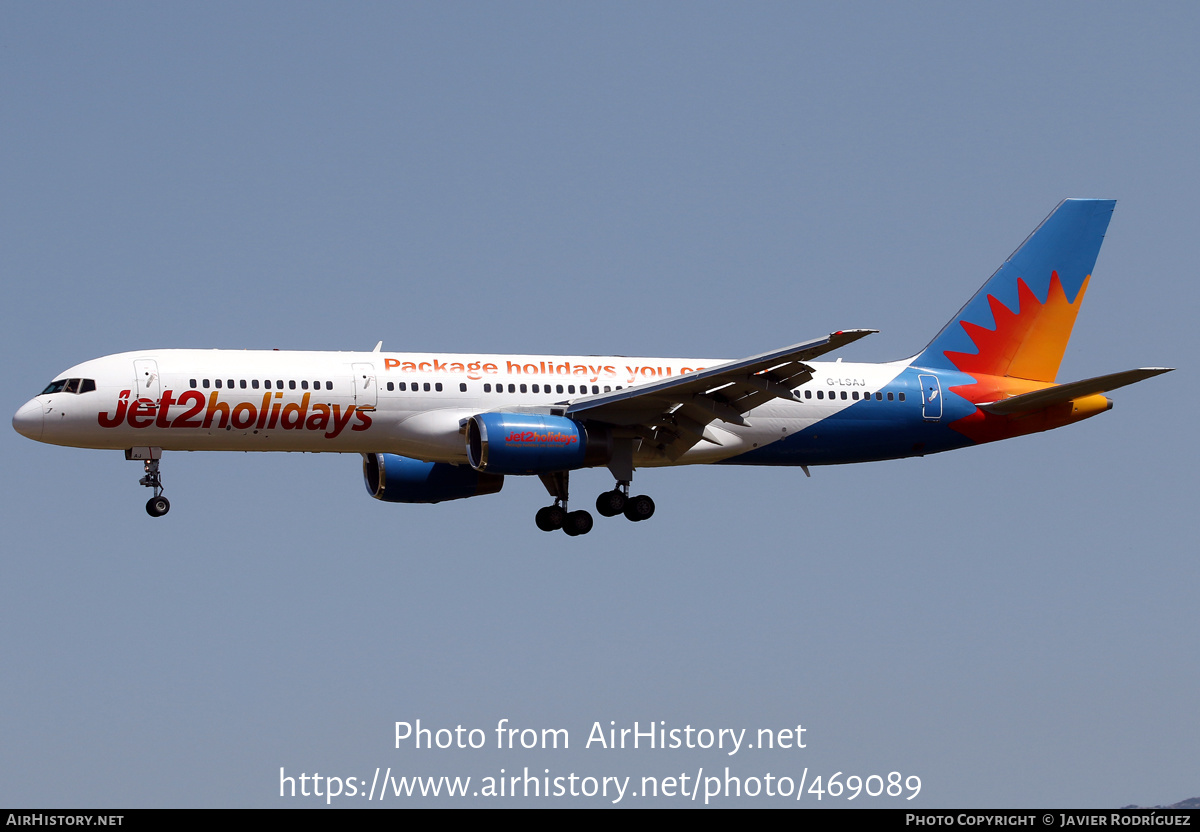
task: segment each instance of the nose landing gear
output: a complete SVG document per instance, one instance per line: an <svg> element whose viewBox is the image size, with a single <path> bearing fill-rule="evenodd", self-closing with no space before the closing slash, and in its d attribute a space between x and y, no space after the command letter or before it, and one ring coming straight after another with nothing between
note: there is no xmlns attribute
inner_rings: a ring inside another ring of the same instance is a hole
<svg viewBox="0 0 1200 832"><path fill-rule="evenodd" d="M139 481L140 485L153 489L153 496L146 502L146 511L152 517L160 517L168 513L170 506L169 500L162 495L163 489L160 471L161 448L135 448L126 451L126 458L130 460L144 460L144 475Z"/></svg>
<svg viewBox="0 0 1200 832"><path fill-rule="evenodd" d="M145 475L138 481L142 486L153 488L154 495L146 504L146 511L152 517L159 517L165 515L170 510L170 503L162 494L163 488L159 469L160 459L151 459L144 462Z"/></svg>

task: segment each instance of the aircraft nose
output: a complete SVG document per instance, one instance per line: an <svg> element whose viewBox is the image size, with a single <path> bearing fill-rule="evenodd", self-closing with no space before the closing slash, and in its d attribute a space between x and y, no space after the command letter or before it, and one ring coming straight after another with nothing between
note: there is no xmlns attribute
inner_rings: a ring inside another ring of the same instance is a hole
<svg viewBox="0 0 1200 832"><path fill-rule="evenodd" d="M12 419L12 423L15 430L22 435L34 440L40 440L42 434L44 421L44 411L40 402L35 399L29 401L19 409Z"/></svg>

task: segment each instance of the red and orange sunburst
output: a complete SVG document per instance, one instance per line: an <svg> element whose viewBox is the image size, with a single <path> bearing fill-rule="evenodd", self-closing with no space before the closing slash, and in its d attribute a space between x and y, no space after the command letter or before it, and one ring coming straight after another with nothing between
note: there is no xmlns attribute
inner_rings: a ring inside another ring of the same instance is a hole
<svg viewBox="0 0 1200 832"><path fill-rule="evenodd" d="M948 351L944 354L957 368L975 379L973 384L951 387L952 391L976 405L1053 386L1090 276L1084 280L1073 302L1068 301L1057 272L1052 272L1045 303L1040 302L1023 279L1018 279L1018 307L1015 312L991 295L987 297L996 324L993 330L964 320L961 325L978 350L975 354ZM978 409L966 417L951 423L951 427L977 442L986 442L1047 429L1071 422L1072 408L1069 404L1028 416L1010 417L987 413Z"/></svg>

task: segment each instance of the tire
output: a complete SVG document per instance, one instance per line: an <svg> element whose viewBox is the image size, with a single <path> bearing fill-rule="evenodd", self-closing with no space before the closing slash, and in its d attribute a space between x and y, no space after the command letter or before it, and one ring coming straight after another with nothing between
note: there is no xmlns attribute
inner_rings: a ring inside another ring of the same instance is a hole
<svg viewBox="0 0 1200 832"><path fill-rule="evenodd" d="M648 496L644 495L640 495L635 497L630 498L626 504L623 512L626 518L634 522L639 522L650 518L656 509L653 500Z"/></svg>
<svg viewBox="0 0 1200 832"><path fill-rule="evenodd" d="M597 511L601 516L608 517L616 516L622 513L627 502L626 495L619 490L615 489L614 490L602 493L597 497L596 504Z"/></svg>
<svg viewBox="0 0 1200 832"><path fill-rule="evenodd" d="M535 516L535 522L539 529L543 531L549 532L557 530L563 527L564 522L567 516L565 511L561 507L556 506L548 506L538 510Z"/></svg>
<svg viewBox="0 0 1200 832"><path fill-rule="evenodd" d="M594 521L590 513L585 510L578 510L567 515L566 520L563 525L563 529L567 535L572 537L586 534L591 531Z"/></svg>
<svg viewBox="0 0 1200 832"><path fill-rule="evenodd" d="M153 497L146 503L146 510L149 515L153 517L159 517L167 514L170 508L170 504L166 497L159 496Z"/></svg>

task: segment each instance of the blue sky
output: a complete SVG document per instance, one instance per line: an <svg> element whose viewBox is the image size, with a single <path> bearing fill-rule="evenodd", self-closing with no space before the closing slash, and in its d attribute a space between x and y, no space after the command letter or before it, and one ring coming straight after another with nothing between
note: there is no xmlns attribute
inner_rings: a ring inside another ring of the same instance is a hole
<svg viewBox="0 0 1200 832"><path fill-rule="evenodd" d="M1195 5L1049 4L209 4L194 6L8 3L0 12L4 387L10 413L69 365L110 352L159 347L401 350L741 357L852 326L882 330L840 353L848 360L888 360L915 354L1062 197L1119 200L1059 378L1082 378L1139 366L1178 366L1178 372L1116 393L1113 412L1059 431L924 459L815 470L708 468L640 471L635 490L653 495L659 511L650 522L601 521L586 539L538 533L531 516L547 500L539 482L511 478L500 495L433 506L384 505L366 496L356 456L174 454L163 465L172 514L150 521L136 466L115 453L47 447L4 433L0 517L7 602L0 611L0 802L36 806L301 806L317 802L278 799L279 770L366 777L375 770L484 777L505 769L634 777L730 767L734 774L918 774L920 807L1113 806L1172 802L1198 793L1196 691L1195 433L1184 424L1197 408L1194 255L1199 112ZM806 727L807 748L788 752L604 751L582 748L594 721L720 728ZM394 749L394 721L436 726L568 728L573 747L553 752ZM606 472L582 472L572 486L586 496L610 487Z"/></svg>

